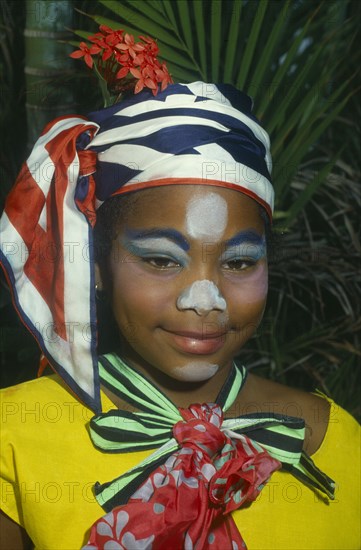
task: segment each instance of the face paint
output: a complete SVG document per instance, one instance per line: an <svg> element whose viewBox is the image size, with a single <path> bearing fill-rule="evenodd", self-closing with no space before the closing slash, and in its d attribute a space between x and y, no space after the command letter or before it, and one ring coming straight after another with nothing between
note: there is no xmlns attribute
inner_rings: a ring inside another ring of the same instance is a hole
<svg viewBox="0 0 361 550"><path fill-rule="evenodd" d="M260 301L264 300L267 295L268 289L268 274L267 265L264 261L264 263L260 263L257 269L253 274L248 277L244 284L245 289L247 297L246 302L249 304L256 303Z"/></svg>
<svg viewBox="0 0 361 550"><path fill-rule="evenodd" d="M182 250L187 251L189 250L190 246L186 238L178 231L172 228L143 229L133 229L127 228L125 231L125 240L138 240L152 238L160 238L162 237L171 241L178 245Z"/></svg>
<svg viewBox="0 0 361 550"><path fill-rule="evenodd" d="M217 364L210 363L197 361L198 362L191 362L181 367L175 367L173 371L173 376L177 379L181 381L195 382L199 382L204 381L209 379L215 375L219 368Z"/></svg>
<svg viewBox="0 0 361 550"><path fill-rule="evenodd" d="M217 286L212 281L206 280L196 281L191 285L185 288L177 299L177 307L179 310L192 309L196 311L198 315L201 315L209 312L213 310L218 310L224 312L226 309L227 305L224 299L221 295Z"/></svg>
<svg viewBox="0 0 361 550"><path fill-rule="evenodd" d="M182 235L177 232L164 231L132 232L127 231L122 241L122 245L133 255L143 259L167 259L182 266L188 265L189 261L189 257L185 251L190 247Z"/></svg>
<svg viewBox="0 0 361 550"><path fill-rule="evenodd" d="M226 227L228 219L228 209L226 201L220 196L214 193L208 193L208 194L191 199L187 206L186 215L186 224L187 232L193 239L207 239L207 241L214 241L219 240L222 236Z"/></svg>
<svg viewBox="0 0 361 550"><path fill-rule="evenodd" d="M221 263L230 262L242 262L242 260L249 262L256 262L266 256L267 251L265 238L264 236L260 236L251 232L242 232L225 243L225 250L220 259Z"/></svg>
<svg viewBox="0 0 361 550"><path fill-rule="evenodd" d="M232 257L247 258L257 261L267 254L265 236L261 236L252 231L241 231L236 235L225 243L225 254L228 258Z"/></svg>

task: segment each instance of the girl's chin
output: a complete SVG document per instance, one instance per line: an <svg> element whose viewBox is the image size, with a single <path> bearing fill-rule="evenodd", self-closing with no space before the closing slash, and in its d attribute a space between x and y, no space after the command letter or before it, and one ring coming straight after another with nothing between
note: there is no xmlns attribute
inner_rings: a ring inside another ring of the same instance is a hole
<svg viewBox="0 0 361 550"><path fill-rule="evenodd" d="M200 382L205 381L213 377L217 372L219 368L219 365L206 362L194 361L196 362L190 362L182 366L176 367L172 370L171 377L177 380L185 382Z"/></svg>

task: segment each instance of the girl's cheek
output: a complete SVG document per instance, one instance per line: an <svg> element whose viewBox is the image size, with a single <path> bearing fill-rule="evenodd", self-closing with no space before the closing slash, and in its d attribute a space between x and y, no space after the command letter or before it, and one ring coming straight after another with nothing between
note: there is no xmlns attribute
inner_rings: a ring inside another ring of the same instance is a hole
<svg viewBox="0 0 361 550"><path fill-rule="evenodd" d="M113 298L114 305L124 308L132 307L134 310L148 310L154 308L158 310L164 305L169 303L172 286L166 283L167 277L147 274L145 278L144 265L138 261L134 261L127 264L124 263L118 264L117 268L112 270L112 276Z"/></svg>
<svg viewBox="0 0 361 550"><path fill-rule="evenodd" d="M266 260L259 263L256 269L249 274L238 277L229 277L228 282L232 283L229 289L231 304L232 302L232 293L234 298L237 298L246 304L255 304L264 301L266 298L268 290L268 269Z"/></svg>
<svg viewBox="0 0 361 550"><path fill-rule="evenodd" d="M249 293L250 299L253 299L254 301L266 298L268 291L268 270L267 261L263 260L259 265L259 269L256 270L253 277L249 279Z"/></svg>

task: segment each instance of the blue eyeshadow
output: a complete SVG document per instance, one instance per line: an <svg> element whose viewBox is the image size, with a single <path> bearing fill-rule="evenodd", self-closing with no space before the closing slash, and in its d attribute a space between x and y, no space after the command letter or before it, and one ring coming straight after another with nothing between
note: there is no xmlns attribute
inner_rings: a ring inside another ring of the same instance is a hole
<svg viewBox="0 0 361 550"><path fill-rule="evenodd" d="M264 236L260 236L260 235L253 231L241 231L229 240L225 242L225 247L228 248L232 246L238 246L244 244L249 244L261 247L265 247L265 241Z"/></svg>
<svg viewBox="0 0 361 550"><path fill-rule="evenodd" d="M181 233L174 229L170 228L156 228L158 229L135 230L130 229L126 229L126 238L132 240L132 241L141 240L149 238L166 238L170 240L176 244L184 251L188 251L190 247L189 243L185 237Z"/></svg>
<svg viewBox="0 0 361 550"><path fill-rule="evenodd" d="M248 258L256 261L266 255L266 246L265 237L258 234L252 231L241 231L237 235L225 242L225 249L222 255L222 261L240 258Z"/></svg>

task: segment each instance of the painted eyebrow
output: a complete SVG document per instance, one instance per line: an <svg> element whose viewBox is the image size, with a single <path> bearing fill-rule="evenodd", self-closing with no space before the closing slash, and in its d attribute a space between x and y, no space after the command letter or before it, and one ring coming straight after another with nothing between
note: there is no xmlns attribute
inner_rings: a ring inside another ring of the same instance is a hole
<svg viewBox="0 0 361 550"><path fill-rule="evenodd" d="M185 237L181 233L174 229L170 228L156 228L152 229L138 229L140 230L126 229L125 232L127 238L133 240L139 240L155 238L166 238L170 240L179 246L183 251L188 251L190 247L189 243Z"/></svg>
<svg viewBox="0 0 361 550"><path fill-rule="evenodd" d="M245 243L249 244L253 244L259 246L265 246L265 241L264 236L260 236L259 234L255 232L250 230L241 231L233 237L225 242L225 247L237 246Z"/></svg>

